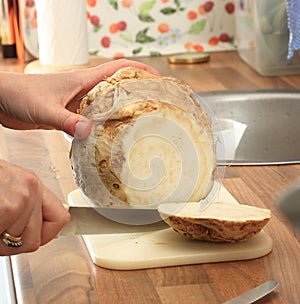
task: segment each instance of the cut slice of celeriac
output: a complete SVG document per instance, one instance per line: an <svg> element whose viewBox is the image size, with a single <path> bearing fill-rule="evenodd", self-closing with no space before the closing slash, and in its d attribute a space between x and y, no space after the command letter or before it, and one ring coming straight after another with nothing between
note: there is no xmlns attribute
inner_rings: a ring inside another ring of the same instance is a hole
<svg viewBox="0 0 300 304"><path fill-rule="evenodd" d="M168 203L159 205L158 210L162 218L178 233L188 238L214 242L229 242L244 241L259 233L271 218L271 210L240 204L233 204L217 202L212 203L204 210L200 210L199 203L192 202L190 203Z"/></svg>

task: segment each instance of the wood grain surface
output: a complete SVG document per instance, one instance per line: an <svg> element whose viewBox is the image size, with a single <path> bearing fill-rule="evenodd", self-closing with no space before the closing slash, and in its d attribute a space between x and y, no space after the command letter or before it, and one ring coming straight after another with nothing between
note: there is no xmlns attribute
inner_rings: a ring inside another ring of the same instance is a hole
<svg viewBox="0 0 300 304"><path fill-rule="evenodd" d="M223 184L240 203L269 208L272 212L272 218L265 230L273 240L273 252L262 258L246 261L207 264L128 271L114 271L95 266L91 260L81 237L60 237L32 254L23 254L11 257L11 264L14 276L16 296L18 303L127 303L173 303L206 303L213 304L221 303L271 279L277 280L280 284L275 292L256 303L300 303L300 251L299 240L294 230L276 207L275 203L277 196L300 176L300 165L266 166L233 166L227 168ZM68 193L76 188L68 159L69 145L60 131L13 131L0 128L0 157L34 169L47 186L55 192L61 200L65 200ZM155 67L163 75L176 77L188 83L197 91L239 89L260 89L271 88L300 89L300 76L264 77L259 75L250 67L241 61L235 52L212 53L210 62L196 65L170 65L165 58L141 58L137 59ZM25 68L15 60L0 60L0 70L22 72ZM99 59L92 62L103 62Z"/></svg>

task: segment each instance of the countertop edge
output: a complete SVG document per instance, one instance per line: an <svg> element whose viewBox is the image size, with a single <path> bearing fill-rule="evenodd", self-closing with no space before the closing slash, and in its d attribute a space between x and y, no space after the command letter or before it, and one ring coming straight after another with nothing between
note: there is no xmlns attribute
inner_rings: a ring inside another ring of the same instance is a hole
<svg viewBox="0 0 300 304"><path fill-rule="evenodd" d="M0 300L0 304L16 304L16 298L15 296L13 276L11 268L10 258L5 256L6 257L2 256L0 258L0 271L1 275L0 286L0 296L1 294Z"/></svg>

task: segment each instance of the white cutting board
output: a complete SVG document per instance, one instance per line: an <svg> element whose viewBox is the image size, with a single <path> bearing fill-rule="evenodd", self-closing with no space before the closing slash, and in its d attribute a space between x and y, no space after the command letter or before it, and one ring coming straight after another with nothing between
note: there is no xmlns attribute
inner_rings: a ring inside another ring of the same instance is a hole
<svg viewBox="0 0 300 304"><path fill-rule="evenodd" d="M119 270L130 270L183 265L242 260L252 259L264 256L272 251L272 239L263 231L251 239L244 242L230 244L224 243L213 243L188 239L175 232L170 228L159 231L137 233L94 235L83 236L83 238L93 262L100 267ZM69 194L68 199L70 205L87 205L87 203L79 190L74 190ZM215 200L234 204L238 203L224 187L222 186L218 195Z"/></svg>

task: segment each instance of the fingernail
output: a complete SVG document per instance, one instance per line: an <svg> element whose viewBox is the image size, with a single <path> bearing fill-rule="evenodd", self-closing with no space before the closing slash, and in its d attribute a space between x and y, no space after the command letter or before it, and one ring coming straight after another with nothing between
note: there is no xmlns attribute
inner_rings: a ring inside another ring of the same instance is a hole
<svg viewBox="0 0 300 304"><path fill-rule="evenodd" d="M82 139L84 139L88 137L90 133L91 129L91 123L86 121L79 121L75 126L75 138Z"/></svg>

